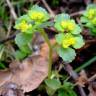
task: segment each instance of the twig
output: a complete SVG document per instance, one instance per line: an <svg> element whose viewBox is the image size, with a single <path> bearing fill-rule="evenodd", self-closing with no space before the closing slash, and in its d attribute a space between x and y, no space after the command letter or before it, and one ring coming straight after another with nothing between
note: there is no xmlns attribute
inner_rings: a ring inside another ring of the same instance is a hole
<svg viewBox="0 0 96 96"><path fill-rule="evenodd" d="M72 13L69 15L72 17L76 16L81 15L84 13L84 10L81 11Z"/></svg>
<svg viewBox="0 0 96 96"><path fill-rule="evenodd" d="M8 30L6 37L7 39L10 35L12 26L12 20L10 20L9 25L7 30Z"/></svg>
<svg viewBox="0 0 96 96"><path fill-rule="evenodd" d="M10 40L14 39L16 36L16 34L13 35L5 39L0 41L0 44L2 44L9 41Z"/></svg>
<svg viewBox="0 0 96 96"><path fill-rule="evenodd" d="M10 1L11 0L6 0L7 4L10 9L10 11L15 21L17 18L17 16L13 7Z"/></svg>
<svg viewBox="0 0 96 96"><path fill-rule="evenodd" d="M41 0L44 5L49 12L52 17L55 17L55 14L54 13L49 6L46 1L47 0Z"/></svg>
<svg viewBox="0 0 96 96"><path fill-rule="evenodd" d="M96 79L96 74L95 74L87 80L89 81L90 82Z"/></svg>
<svg viewBox="0 0 96 96"><path fill-rule="evenodd" d="M72 78L76 81L77 77L78 79L78 74L75 72L73 70L70 64L64 63L65 67L65 69ZM78 88L80 91L81 96L86 96L86 95L82 87L78 85Z"/></svg>

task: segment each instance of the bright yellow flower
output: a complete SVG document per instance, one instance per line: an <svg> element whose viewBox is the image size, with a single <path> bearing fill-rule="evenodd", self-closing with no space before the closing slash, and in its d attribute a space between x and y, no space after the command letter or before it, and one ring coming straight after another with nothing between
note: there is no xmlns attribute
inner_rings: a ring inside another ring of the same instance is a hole
<svg viewBox="0 0 96 96"><path fill-rule="evenodd" d="M76 43L76 39L74 37L67 35L67 37L65 37L62 43L62 45L64 48L68 48L70 46L75 44Z"/></svg>
<svg viewBox="0 0 96 96"><path fill-rule="evenodd" d="M21 30L21 32L25 32L26 31L33 26L31 24L27 24L26 21L22 20L21 23L20 22L17 26L17 29Z"/></svg>
<svg viewBox="0 0 96 96"><path fill-rule="evenodd" d="M95 17L92 21L92 24L96 25L96 19Z"/></svg>
<svg viewBox="0 0 96 96"><path fill-rule="evenodd" d="M33 11L35 12L30 13L30 17L31 19L37 21L35 20L41 21L43 21L41 20L45 17L44 16L43 12L37 12Z"/></svg>
<svg viewBox="0 0 96 96"><path fill-rule="evenodd" d="M62 21L61 24L62 28L66 29L68 31L73 31L75 28L75 23L74 22L70 20L65 20L67 21Z"/></svg>
<svg viewBox="0 0 96 96"><path fill-rule="evenodd" d="M91 19L93 18L96 13L96 9L89 9L87 15L88 18Z"/></svg>
<svg viewBox="0 0 96 96"><path fill-rule="evenodd" d="M68 26L67 26L69 31L73 31L75 28L75 23L71 21L68 22Z"/></svg>
<svg viewBox="0 0 96 96"><path fill-rule="evenodd" d="M62 21L61 24L62 28L67 28L68 23L66 22L68 21Z"/></svg>

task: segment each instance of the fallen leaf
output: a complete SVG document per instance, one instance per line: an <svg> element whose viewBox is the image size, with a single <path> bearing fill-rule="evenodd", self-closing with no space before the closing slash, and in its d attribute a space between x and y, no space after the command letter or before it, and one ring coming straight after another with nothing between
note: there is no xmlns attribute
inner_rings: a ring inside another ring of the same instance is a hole
<svg viewBox="0 0 96 96"><path fill-rule="evenodd" d="M10 64L10 68L4 71L0 71L0 95L2 90L2 89L5 84L8 83L12 82L13 83L18 84L16 85L20 86L21 90L23 90L23 92L28 92L33 90L37 88L47 76L48 74L48 59L49 55L48 57L49 50L48 46L45 42L43 45L42 43L41 49L39 54L35 56L31 56L27 58L21 62L14 61L14 62ZM58 57L56 53L54 51L53 56L53 61L56 60L57 56ZM55 42L56 41L52 40L51 43L54 44Z"/></svg>

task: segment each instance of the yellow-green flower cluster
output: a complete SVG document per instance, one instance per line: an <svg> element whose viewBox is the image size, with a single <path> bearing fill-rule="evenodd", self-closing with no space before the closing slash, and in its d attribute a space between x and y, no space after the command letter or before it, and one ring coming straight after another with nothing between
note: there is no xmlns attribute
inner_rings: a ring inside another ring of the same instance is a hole
<svg viewBox="0 0 96 96"><path fill-rule="evenodd" d="M96 6L94 4L93 6L91 5L90 4L85 13L85 17L87 17L90 22L94 25L96 25Z"/></svg>
<svg viewBox="0 0 96 96"><path fill-rule="evenodd" d="M46 10L41 7L40 7L36 5L34 6L29 10L27 14L20 17L16 20L15 24L15 28L21 31L22 32L28 33L32 33L34 29L35 32L37 29L36 28L40 26L40 24L44 23L49 19L49 15Z"/></svg>
<svg viewBox="0 0 96 96"><path fill-rule="evenodd" d="M32 20L37 21L42 21L44 17L44 13L42 12L32 12L31 14L31 11L29 15Z"/></svg>
<svg viewBox="0 0 96 96"><path fill-rule="evenodd" d="M60 22L62 23L61 24L62 28L63 28L67 31L69 31L69 32L74 30L76 25L73 20L64 20Z"/></svg>
<svg viewBox="0 0 96 96"><path fill-rule="evenodd" d="M71 17L67 14L60 14L56 16L55 21L55 25L54 25L57 30L61 32L56 36L56 41L64 48L74 47L76 49L81 48L84 44L82 36L80 34L81 30L82 31L79 25L75 23L76 22L72 19L69 18Z"/></svg>
<svg viewBox="0 0 96 96"><path fill-rule="evenodd" d="M81 20L82 24L88 28L89 28L90 32L92 35L96 35L96 4L89 4L81 17Z"/></svg>
<svg viewBox="0 0 96 96"><path fill-rule="evenodd" d="M54 26L58 31L66 33L66 32L69 33L74 34L75 35L80 34L81 30L82 31L79 25L75 23L76 22L72 19L69 18L71 17L67 14L62 13L62 14L57 15L55 18L55 25Z"/></svg>
<svg viewBox="0 0 96 96"><path fill-rule="evenodd" d="M50 16L49 15L46 10L36 5L34 6L33 6L31 10L28 11L28 14L31 19L32 20L36 23L39 23L37 22L41 23L49 19Z"/></svg>
<svg viewBox="0 0 96 96"><path fill-rule="evenodd" d="M25 20L22 20L20 23L15 26L15 28L21 31L21 32L25 32L29 29L32 28L32 25L27 23Z"/></svg>
<svg viewBox="0 0 96 96"><path fill-rule="evenodd" d="M75 44L76 42L75 36L74 38L72 35L68 34L64 36L66 37L64 38L63 39L62 44L63 48L67 48Z"/></svg>
<svg viewBox="0 0 96 96"><path fill-rule="evenodd" d="M89 9L88 11L87 9L87 14L85 15L89 18L87 19L93 19L96 15L96 9Z"/></svg>
<svg viewBox="0 0 96 96"><path fill-rule="evenodd" d="M89 20L90 20L93 25L96 25L96 8L91 9L87 10L87 14L86 15Z"/></svg>
<svg viewBox="0 0 96 96"><path fill-rule="evenodd" d="M65 49L70 48L68 47L72 47L76 49L77 49L81 48L84 44L84 41L82 36L81 35L77 35L75 36L71 34L67 33L66 34L64 33L60 33L56 35L56 40L59 45Z"/></svg>

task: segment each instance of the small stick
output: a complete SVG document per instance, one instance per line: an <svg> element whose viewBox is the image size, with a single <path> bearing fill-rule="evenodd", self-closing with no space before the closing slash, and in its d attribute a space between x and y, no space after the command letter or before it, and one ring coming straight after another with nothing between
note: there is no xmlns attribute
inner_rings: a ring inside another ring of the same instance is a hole
<svg viewBox="0 0 96 96"><path fill-rule="evenodd" d="M95 74L87 80L89 81L90 82L96 79L96 74Z"/></svg>
<svg viewBox="0 0 96 96"><path fill-rule="evenodd" d="M84 10L81 11L72 13L69 15L72 17L76 16L81 15L84 13Z"/></svg>
<svg viewBox="0 0 96 96"><path fill-rule="evenodd" d="M75 72L73 70L70 64L64 63L65 67L65 69L72 78L76 81L77 77L78 79L78 74ZM78 85L78 88L80 91L81 96L86 96L86 94L81 86Z"/></svg>
<svg viewBox="0 0 96 96"><path fill-rule="evenodd" d="M17 16L15 12L14 8L11 3L10 0L6 0L7 4L10 9L10 11L12 15L14 20L18 19L17 18Z"/></svg>
<svg viewBox="0 0 96 96"><path fill-rule="evenodd" d="M41 0L44 5L47 9L52 17L55 17L55 14L54 13L49 6L46 1L47 0Z"/></svg>

